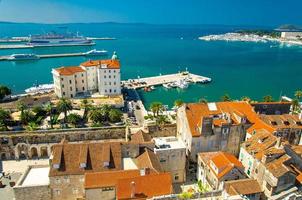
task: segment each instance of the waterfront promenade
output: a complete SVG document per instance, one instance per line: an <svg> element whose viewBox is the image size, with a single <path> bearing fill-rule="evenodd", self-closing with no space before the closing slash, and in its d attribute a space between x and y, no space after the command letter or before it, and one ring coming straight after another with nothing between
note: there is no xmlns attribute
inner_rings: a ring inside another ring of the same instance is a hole
<svg viewBox="0 0 302 200"><path fill-rule="evenodd" d="M165 75L162 75L150 77L140 78L134 79L130 79L126 81L122 81L122 83L125 88L132 89L138 89L146 87L156 86L169 83L173 83L178 81L185 80L189 82L198 83L206 83L211 81L211 78L206 77L194 74L187 72L182 72L178 73Z"/></svg>
<svg viewBox="0 0 302 200"><path fill-rule="evenodd" d="M83 56L87 56L87 54L85 53L81 53L81 52L79 53L71 53L55 54L50 54L38 55L37 54L38 58L42 59L43 58L52 58L67 57L74 57ZM0 61L16 61L14 60L10 60L10 56L0 56Z"/></svg>

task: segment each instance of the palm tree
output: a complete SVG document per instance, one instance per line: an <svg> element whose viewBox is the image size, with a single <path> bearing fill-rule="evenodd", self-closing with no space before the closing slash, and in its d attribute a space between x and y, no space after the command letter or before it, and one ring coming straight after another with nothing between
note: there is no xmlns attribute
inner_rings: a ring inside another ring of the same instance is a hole
<svg viewBox="0 0 302 200"><path fill-rule="evenodd" d="M163 126L167 123L169 122L168 117L165 115L159 115L156 119L156 121L157 125L162 126Z"/></svg>
<svg viewBox="0 0 302 200"><path fill-rule="evenodd" d="M174 101L174 106L178 108L180 107L185 103L180 99L178 99Z"/></svg>
<svg viewBox="0 0 302 200"><path fill-rule="evenodd" d="M0 101L3 100L4 97L11 94L11 90L6 86L2 85L0 85Z"/></svg>
<svg viewBox="0 0 302 200"><path fill-rule="evenodd" d="M7 125L8 127L8 122L11 118L11 116L9 112L1 108L0 109L0 129L8 130Z"/></svg>
<svg viewBox="0 0 302 200"><path fill-rule="evenodd" d="M21 100L17 102L17 108L20 112L21 110L21 114L27 109L27 105L26 107L25 103Z"/></svg>
<svg viewBox="0 0 302 200"><path fill-rule="evenodd" d="M72 113L67 116L67 121L72 124L74 125L75 128L77 124L78 125L81 121L81 116L77 114Z"/></svg>
<svg viewBox="0 0 302 200"><path fill-rule="evenodd" d="M23 125L27 125L31 122L34 122L35 118L34 114L29 110L25 110L22 112L21 110L21 116L20 114L21 122Z"/></svg>
<svg viewBox="0 0 302 200"><path fill-rule="evenodd" d="M86 99L83 99L81 102L81 108L85 109L84 110L83 120L86 121L87 121L87 118L88 112L92 107L91 102Z"/></svg>
<svg viewBox="0 0 302 200"><path fill-rule="evenodd" d="M273 102L274 101L272 96L271 95L267 95L263 97L263 101L266 102Z"/></svg>
<svg viewBox="0 0 302 200"><path fill-rule="evenodd" d="M231 101L231 99L229 95L230 94L224 94L221 98L222 101L226 102Z"/></svg>
<svg viewBox="0 0 302 200"><path fill-rule="evenodd" d="M93 120L93 123L98 123L102 121L102 115L99 108L94 108L90 110L89 113L89 118L92 122Z"/></svg>
<svg viewBox="0 0 302 200"><path fill-rule="evenodd" d="M207 99L205 98L200 98L199 101L199 103L204 103L204 104L208 103Z"/></svg>
<svg viewBox="0 0 302 200"><path fill-rule="evenodd" d="M29 122L26 128L26 130L30 131L34 131L38 129L38 125L34 122Z"/></svg>
<svg viewBox="0 0 302 200"><path fill-rule="evenodd" d="M295 93L295 96L299 101L302 97L302 90L297 90Z"/></svg>
<svg viewBox="0 0 302 200"><path fill-rule="evenodd" d="M159 115L160 111L161 113L163 109L163 106L161 102L153 102L152 104L151 102L150 109L153 113L153 115L154 117Z"/></svg>
<svg viewBox="0 0 302 200"><path fill-rule="evenodd" d="M242 101L251 102L251 98L247 96L245 96L241 97L241 99Z"/></svg>
<svg viewBox="0 0 302 200"><path fill-rule="evenodd" d="M120 122L122 118L122 114L123 115L121 111L117 109L111 109L109 112L109 116L110 122L117 123L115 122Z"/></svg>
<svg viewBox="0 0 302 200"><path fill-rule="evenodd" d="M71 110L72 110L73 106L72 108L72 104L70 100L63 98L61 98L57 104L57 108L59 112L63 112L64 114L64 123L68 122L67 121L67 112Z"/></svg>
<svg viewBox="0 0 302 200"><path fill-rule="evenodd" d="M53 112L53 105L50 101L49 103L45 105L44 109L46 110L47 114L48 116L49 114L50 120L50 125L52 130L53 128L53 114L52 116Z"/></svg>
<svg viewBox="0 0 302 200"><path fill-rule="evenodd" d="M300 106L299 101L296 97L295 99L293 99L291 103L292 103L292 111L295 112L298 110L299 106Z"/></svg>
<svg viewBox="0 0 302 200"><path fill-rule="evenodd" d="M111 107L110 106L105 104L106 105L102 105L99 109L101 114L104 121L108 121L109 119L109 113L111 109Z"/></svg>

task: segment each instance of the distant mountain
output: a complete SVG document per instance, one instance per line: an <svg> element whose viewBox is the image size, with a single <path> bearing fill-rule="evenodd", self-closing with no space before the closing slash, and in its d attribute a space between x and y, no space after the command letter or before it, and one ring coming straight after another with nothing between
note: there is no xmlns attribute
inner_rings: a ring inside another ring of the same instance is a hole
<svg viewBox="0 0 302 200"><path fill-rule="evenodd" d="M301 27L296 25L290 24L284 24L286 25L282 25L275 30L283 31L281 30L286 31L299 31L300 30L301 32L302 28Z"/></svg>

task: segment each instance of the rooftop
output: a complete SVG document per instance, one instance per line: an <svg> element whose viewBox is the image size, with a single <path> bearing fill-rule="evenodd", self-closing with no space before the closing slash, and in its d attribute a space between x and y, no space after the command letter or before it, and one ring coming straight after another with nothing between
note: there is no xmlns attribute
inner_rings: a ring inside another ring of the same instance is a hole
<svg viewBox="0 0 302 200"><path fill-rule="evenodd" d="M134 142L142 143L145 142L150 142L152 138L150 134L145 132L141 130L139 130L139 131L131 135L131 141Z"/></svg>
<svg viewBox="0 0 302 200"><path fill-rule="evenodd" d="M153 138L154 142L155 142L155 146L156 146L154 151L164 150L171 149L184 149L186 148L183 142L177 138L173 136L169 137L161 137Z"/></svg>
<svg viewBox="0 0 302 200"><path fill-rule="evenodd" d="M28 172L26 173L23 181L22 182L20 186L31 186L44 185L48 185L49 183L49 179L48 175L49 171L49 167L30 167Z"/></svg>
<svg viewBox="0 0 302 200"><path fill-rule="evenodd" d="M73 143L64 143L57 144L53 146L53 158L51 161L51 166L49 176L57 176L74 174L75 175L83 174L89 172L97 172L107 170L122 169L121 150L121 143L117 142L106 142L108 143L100 142L95 142Z"/></svg>
<svg viewBox="0 0 302 200"><path fill-rule="evenodd" d="M246 118L248 123L253 125L250 129L262 129L260 128L266 129L271 132L273 132L274 128L261 121L258 116L254 111L252 106L248 103L244 101L240 102L229 102L207 103L209 104L203 103L191 103L186 105L186 114L190 129L193 137L198 137L202 134L200 130L202 121L203 118L208 117L213 118L213 124L216 126L220 126L226 123L230 123L234 125L241 124L242 122L242 118Z"/></svg>
<svg viewBox="0 0 302 200"><path fill-rule="evenodd" d="M226 181L224 185L224 188L226 191L230 196L241 195L249 195L263 192L259 184L256 180L252 179L242 179L240 180Z"/></svg>
<svg viewBox="0 0 302 200"><path fill-rule="evenodd" d="M94 66L102 68L111 69L120 69L120 64L119 60L115 60L109 59L107 60L91 60L81 63L81 66L86 67L94 67Z"/></svg>
<svg viewBox="0 0 302 200"><path fill-rule="evenodd" d="M85 72L85 70L78 66L71 66L67 67L62 67L54 69L59 75L68 76L73 75L80 72Z"/></svg>
<svg viewBox="0 0 302 200"><path fill-rule="evenodd" d="M149 168L156 171L157 172L162 172L163 170L160 163L159 159L155 153L148 149L145 149L145 152L136 158L136 164L138 168Z"/></svg>
<svg viewBox="0 0 302 200"><path fill-rule="evenodd" d="M205 162L213 172L217 177L217 178L221 178L222 177L236 167L239 168L243 168L243 166L239 160L233 155L229 153L218 151L220 152L211 152L199 153L199 157L203 160L204 164ZM216 170L211 167L211 161L218 169L218 173L217 174Z"/></svg>
<svg viewBox="0 0 302 200"><path fill-rule="evenodd" d="M260 117L265 123L278 129L295 128L302 129L302 121L298 115L282 114L284 115L265 115L261 114Z"/></svg>
<svg viewBox="0 0 302 200"><path fill-rule="evenodd" d="M117 189L116 193L117 199L121 200L132 199L145 199L150 198L155 196L166 195L171 194L173 191L172 186L172 182L170 173L161 173L159 174L152 174L144 176L139 176L131 178L119 179L117 182ZM131 198L131 194L132 188L130 187L135 187L135 193L133 198Z"/></svg>

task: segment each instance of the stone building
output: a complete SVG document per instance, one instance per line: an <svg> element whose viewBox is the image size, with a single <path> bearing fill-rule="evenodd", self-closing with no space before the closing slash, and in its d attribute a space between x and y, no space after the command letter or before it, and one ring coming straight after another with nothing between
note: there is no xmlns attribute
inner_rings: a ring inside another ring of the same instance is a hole
<svg viewBox="0 0 302 200"><path fill-rule="evenodd" d="M281 142L281 138L277 137L266 131L257 131L245 142L243 144L241 148L239 159L243 164L246 172L248 176L257 180L267 197L274 199L283 198L297 190L296 184L300 185L302 180L301 178L302 160L301 158L302 150L301 146L292 146Z"/></svg>
<svg viewBox="0 0 302 200"><path fill-rule="evenodd" d="M186 147L188 157L195 162L197 159L197 153L201 152L218 151L223 151L238 155L240 148L240 144L245 140L247 129L251 127L255 127L259 124L264 124L259 118L250 105L246 102L220 102L216 103L194 103L186 104L179 108L177 114L177 133L184 143Z"/></svg>
<svg viewBox="0 0 302 200"><path fill-rule="evenodd" d="M102 96L106 96L121 95L121 84L120 63L115 53L110 60L100 60L88 61L83 63L79 66L65 67L54 69L52 71L55 89L55 94L60 98L64 97L67 98L72 98L78 96L80 96L97 93Z"/></svg>
<svg viewBox="0 0 302 200"><path fill-rule="evenodd" d="M154 144L151 142L140 143L130 142L95 142L73 143L68 143L62 140L62 143L53 146L52 151L52 155L50 159L50 166L49 179L52 199L59 200L82 198L85 196L84 185L84 177L86 173L94 173L106 171L126 170L137 169L143 169L147 168L157 173L161 171L159 160L157 158L154 153L149 150L154 148Z"/></svg>
<svg viewBox="0 0 302 200"><path fill-rule="evenodd" d="M214 190L222 189L225 181L242 179L246 177L243 166L237 159L234 155L224 152L208 152L204 153L198 153L197 175L197 179L202 181L202 183L206 185L210 188Z"/></svg>
<svg viewBox="0 0 302 200"><path fill-rule="evenodd" d="M282 141L288 141L290 144L297 145L302 143L301 139L302 129L302 122L301 115L293 115L289 114L277 115L266 115L260 114L260 119L264 121L267 124L271 126L275 129L274 134L278 137L282 138Z"/></svg>
<svg viewBox="0 0 302 200"><path fill-rule="evenodd" d="M162 167L164 172L170 172L172 177L172 181L175 183L180 183L185 182L186 178L186 149L184 143L179 139L175 137L160 137L158 138L153 138L154 143L155 141L155 146L154 153L159 157L160 163Z"/></svg>
<svg viewBox="0 0 302 200"><path fill-rule="evenodd" d="M133 170L107 171L106 172L90 173L85 174L85 200L97 200L102 199L102 200L125 199L144 199L151 198L155 196L168 195L172 193L172 186L171 175L168 173L156 173L145 168L140 170L135 169Z"/></svg>
<svg viewBox="0 0 302 200"><path fill-rule="evenodd" d="M223 199L231 199L242 200L246 199L253 200L258 200L262 199L263 195L262 196L263 192L261 187L257 181L253 179L239 179L241 180L225 181L222 195Z"/></svg>
<svg viewBox="0 0 302 200"><path fill-rule="evenodd" d="M42 200L40 199L50 200L51 198L51 194L49 186L49 179L48 175L49 171L49 166L42 166L36 165L34 166L29 166L25 172L13 188L15 199L16 200Z"/></svg>

